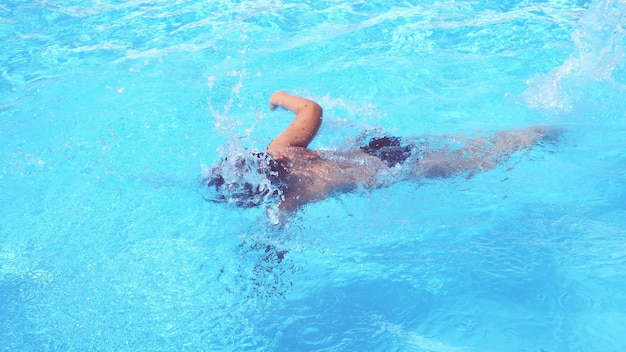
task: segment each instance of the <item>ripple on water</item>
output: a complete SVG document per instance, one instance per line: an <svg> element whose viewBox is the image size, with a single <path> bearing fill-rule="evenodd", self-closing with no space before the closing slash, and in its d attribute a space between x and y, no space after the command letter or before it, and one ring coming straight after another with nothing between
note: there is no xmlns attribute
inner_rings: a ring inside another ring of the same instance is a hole
<svg viewBox="0 0 626 352"><path fill-rule="evenodd" d="M300 332L300 336L304 344L312 346L322 346L328 343L333 340L334 334L330 333L322 326L316 326L315 325L306 327Z"/></svg>
<svg viewBox="0 0 626 352"><path fill-rule="evenodd" d="M568 312L581 312L589 310L591 308L593 308L594 304L593 298L581 290L577 288L573 288L568 291L563 292L559 295L558 300L559 307L564 310Z"/></svg>

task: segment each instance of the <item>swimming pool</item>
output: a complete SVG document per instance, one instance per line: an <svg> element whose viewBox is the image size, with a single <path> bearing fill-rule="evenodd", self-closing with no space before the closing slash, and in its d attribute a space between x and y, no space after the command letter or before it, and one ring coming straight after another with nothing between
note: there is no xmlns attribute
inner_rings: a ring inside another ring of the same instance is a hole
<svg viewBox="0 0 626 352"><path fill-rule="evenodd" d="M626 347L626 152L625 45L626 4L622 1L305 1L8 1L0 5L0 120L0 345L4 351L135 350L241 351L623 351ZM268 95L279 88L314 98L324 106L325 120L314 148L334 148L366 130L378 128L398 136L475 133L543 124L566 128L561 144L541 147L515 156L509 163L475 177L398 184L386 189L344 195L309 205L285 226L277 228L260 209L243 210L205 202L197 186L197 175L233 147L262 147L289 122L291 115L267 110Z"/></svg>

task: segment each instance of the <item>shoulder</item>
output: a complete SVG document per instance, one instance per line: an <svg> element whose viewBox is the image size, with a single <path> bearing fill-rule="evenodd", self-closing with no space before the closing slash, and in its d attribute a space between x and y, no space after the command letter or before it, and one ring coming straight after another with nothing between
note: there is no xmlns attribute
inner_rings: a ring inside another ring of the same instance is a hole
<svg viewBox="0 0 626 352"><path fill-rule="evenodd" d="M303 147L291 146L272 146L270 145L267 149L267 153L271 155L273 159L277 161L292 160L307 160L313 158L319 158L319 154L315 151Z"/></svg>

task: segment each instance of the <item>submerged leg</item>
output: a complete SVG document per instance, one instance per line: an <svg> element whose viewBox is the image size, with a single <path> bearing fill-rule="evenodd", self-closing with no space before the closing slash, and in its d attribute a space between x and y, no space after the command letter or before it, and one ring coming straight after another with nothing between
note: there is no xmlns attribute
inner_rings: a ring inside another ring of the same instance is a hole
<svg viewBox="0 0 626 352"><path fill-rule="evenodd" d="M414 178L443 178L465 173L470 177L479 172L490 170L500 163L505 162L517 151L530 149L539 141L556 141L561 131L553 128L541 126L536 126L524 129L499 132L492 137L481 139L464 139L460 148L446 147L425 153L419 160L414 171Z"/></svg>

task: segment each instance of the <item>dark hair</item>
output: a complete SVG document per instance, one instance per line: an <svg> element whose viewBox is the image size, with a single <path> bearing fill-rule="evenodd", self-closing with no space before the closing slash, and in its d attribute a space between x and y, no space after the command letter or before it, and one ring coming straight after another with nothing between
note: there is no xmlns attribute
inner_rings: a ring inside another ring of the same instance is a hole
<svg viewBox="0 0 626 352"><path fill-rule="evenodd" d="M266 204L271 204L281 200L283 183L280 179L280 165L268 153L246 152L242 154L227 156L207 170L201 182L208 187L208 195L203 197L206 201L220 203L231 203L244 208L248 208Z"/></svg>

